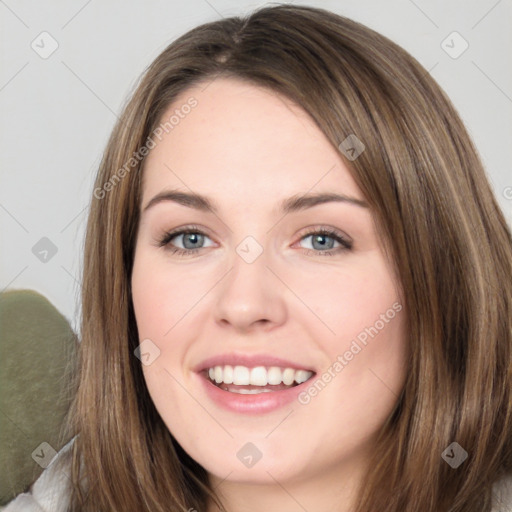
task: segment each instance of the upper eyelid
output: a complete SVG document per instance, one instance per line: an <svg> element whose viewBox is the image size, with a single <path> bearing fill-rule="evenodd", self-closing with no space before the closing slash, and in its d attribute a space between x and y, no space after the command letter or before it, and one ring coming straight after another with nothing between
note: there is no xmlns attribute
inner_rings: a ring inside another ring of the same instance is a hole
<svg viewBox="0 0 512 512"><path fill-rule="evenodd" d="M343 231L339 229L327 226L322 225L318 225L314 226L311 226L301 229L301 236L305 236L319 232L325 231L331 233L341 236L349 241L352 241L351 237ZM209 231L207 229L197 226L184 226L184 227L166 231L164 231L163 236L175 236L183 234L192 233L199 233L210 237Z"/></svg>

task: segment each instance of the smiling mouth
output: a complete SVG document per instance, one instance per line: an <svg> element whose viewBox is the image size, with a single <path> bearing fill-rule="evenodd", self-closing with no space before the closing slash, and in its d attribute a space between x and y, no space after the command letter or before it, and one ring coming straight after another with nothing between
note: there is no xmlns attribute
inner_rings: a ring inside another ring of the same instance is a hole
<svg viewBox="0 0 512 512"><path fill-rule="evenodd" d="M217 387L227 392L243 394L258 394L279 391L289 389L297 386L311 379L316 374L308 370L290 368L286 368L274 366L270 367L261 366L253 367L224 365L209 368L203 371L204 377Z"/></svg>

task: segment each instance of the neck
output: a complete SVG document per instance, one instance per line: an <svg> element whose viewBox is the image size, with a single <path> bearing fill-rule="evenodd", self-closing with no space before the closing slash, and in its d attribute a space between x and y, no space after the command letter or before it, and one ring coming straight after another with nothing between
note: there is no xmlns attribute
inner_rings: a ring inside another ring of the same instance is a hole
<svg viewBox="0 0 512 512"><path fill-rule="evenodd" d="M288 479L276 477L269 470L267 482L261 483L252 483L233 481L210 475L211 486L219 497L227 512L260 512L264 510L268 512L318 512L327 510L339 512L353 512L355 508L355 493L363 475L363 464L350 463L350 467L346 466L333 468L325 468L316 474L310 475L306 478L292 478ZM222 512L215 504L211 503L208 508L208 512Z"/></svg>

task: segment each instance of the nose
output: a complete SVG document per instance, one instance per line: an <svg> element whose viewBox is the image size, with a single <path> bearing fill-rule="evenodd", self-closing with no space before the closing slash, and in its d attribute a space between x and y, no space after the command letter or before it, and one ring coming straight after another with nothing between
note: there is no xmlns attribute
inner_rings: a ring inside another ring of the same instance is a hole
<svg viewBox="0 0 512 512"><path fill-rule="evenodd" d="M264 251L253 261L249 263L236 253L232 260L232 267L217 288L217 293L215 311L215 320L225 328L229 326L239 333L246 332L256 329L271 330L284 323L287 315L286 301L286 288L282 281L276 276L276 272L268 266L269 262Z"/></svg>

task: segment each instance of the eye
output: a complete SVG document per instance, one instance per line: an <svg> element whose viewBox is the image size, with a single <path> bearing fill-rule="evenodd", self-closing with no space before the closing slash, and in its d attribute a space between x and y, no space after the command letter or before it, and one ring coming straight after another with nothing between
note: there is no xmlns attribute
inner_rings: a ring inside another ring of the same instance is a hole
<svg viewBox="0 0 512 512"><path fill-rule="evenodd" d="M195 254L199 249L202 249L201 244L204 242L205 238L209 238L205 233L195 226L188 226L172 232L166 232L157 244L161 247L167 246L166 247L172 254L183 255ZM181 239L183 246L182 248L171 245L171 241L175 239Z"/></svg>
<svg viewBox="0 0 512 512"><path fill-rule="evenodd" d="M338 231L331 228L320 228L308 232L301 237L301 240L311 239L310 247L307 247L308 252L312 251L317 254L324 255L330 255L349 250L352 248L352 241L347 237ZM332 247L337 243L338 247Z"/></svg>

